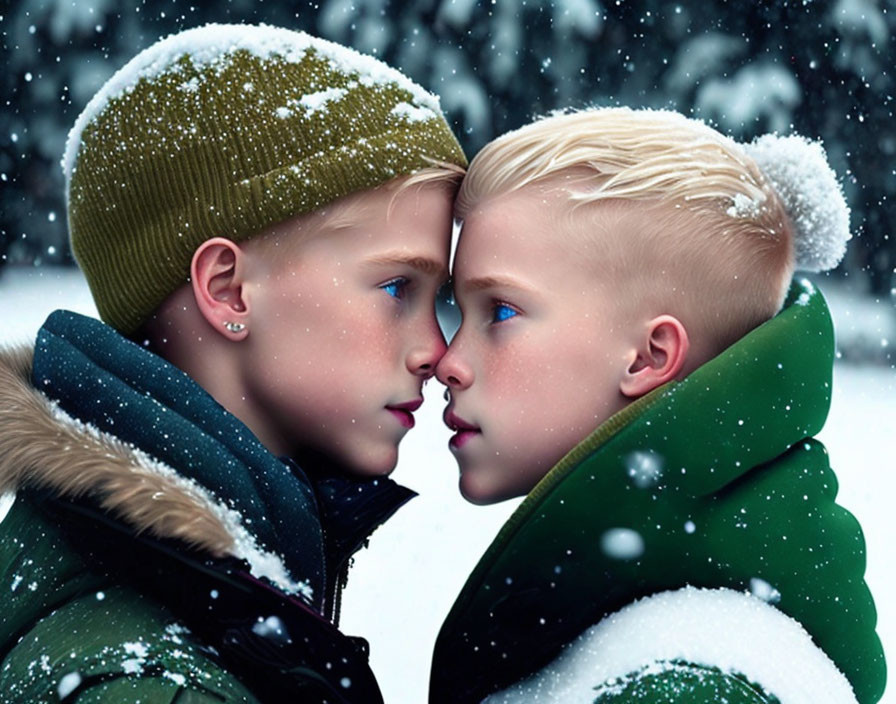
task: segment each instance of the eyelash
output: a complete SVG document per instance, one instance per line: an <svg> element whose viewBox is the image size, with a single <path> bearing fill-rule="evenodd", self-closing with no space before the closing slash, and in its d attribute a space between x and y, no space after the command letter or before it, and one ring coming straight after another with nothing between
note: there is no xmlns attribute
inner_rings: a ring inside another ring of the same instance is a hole
<svg viewBox="0 0 896 704"><path fill-rule="evenodd" d="M492 308L492 319L489 323L495 325L505 322L510 319L519 315L519 311L512 306L500 301L494 301ZM505 310L511 313L505 317L499 317L499 311Z"/></svg>
<svg viewBox="0 0 896 704"><path fill-rule="evenodd" d="M397 277L378 286L379 288L385 291L389 296L398 300L402 300L404 297L404 291L411 281L404 277ZM397 290L393 293L388 290L393 287Z"/></svg>

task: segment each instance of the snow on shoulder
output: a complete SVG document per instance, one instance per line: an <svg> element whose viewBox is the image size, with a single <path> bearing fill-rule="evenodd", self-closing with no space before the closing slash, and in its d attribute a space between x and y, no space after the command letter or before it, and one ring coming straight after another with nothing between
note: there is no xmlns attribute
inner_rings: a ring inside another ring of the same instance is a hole
<svg viewBox="0 0 896 704"><path fill-rule="evenodd" d="M766 134L743 146L744 151L754 160L780 197L795 227L794 240L797 270L813 272L827 271L837 266L845 254L846 243L851 237L849 229L849 211L843 192L820 144L797 135L781 136Z"/></svg>
<svg viewBox="0 0 896 704"><path fill-rule="evenodd" d="M194 67L201 68L225 61L236 51L244 50L262 59L278 56L291 63L301 62L308 51L313 50L343 72L361 74L365 84L394 84L411 94L414 102L437 115L441 110L438 97L424 90L401 73L375 58L335 43L301 32L267 25L209 24L167 36L139 53L111 77L89 102L76 121L68 136L65 153L61 163L67 184L71 178L84 130L110 101L133 90L141 79L152 79L168 71L177 71L177 61L188 55Z"/></svg>
<svg viewBox="0 0 896 704"><path fill-rule="evenodd" d="M645 670L653 674L685 662L738 674L771 693L783 704L855 704L856 700L849 682L798 622L756 596L727 589L701 589L687 587L680 590L660 593L637 601L604 619L566 647L556 660L531 677L484 700L484 704L528 704L537 702L594 701L601 689L614 690L622 679Z"/></svg>
<svg viewBox="0 0 896 704"><path fill-rule="evenodd" d="M66 413L57 402L45 399L45 410L63 427L72 431L73 436L59 435L70 447L85 448L97 447L109 460L124 459L130 470L127 476L140 491L135 490L128 481L122 481L117 466L109 470L93 462L90 471L83 471L78 474L86 483L85 487L69 486L66 493L87 492L86 485L104 494L103 508L121 517L131 516L130 525L139 532L146 531L157 537L183 539L188 530L176 530L186 523L194 532L204 515L225 532L231 542L225 553L246 561L253 576L266 579L286 593L300 596L310 603L313 597L312 586L305 580L297 580L289 572L281 556L264 548L248 527L248 523L239 511L229 506L209 489L194 480L180 474L163 462L155 459L138 448ZM153 509L139 514L124 505L130 500L139 502L146 491L151 491ZM214 554L219 551L210 544L195 540L193 544ZM184 514L182 501L190 502L194 510Z"/></svg>

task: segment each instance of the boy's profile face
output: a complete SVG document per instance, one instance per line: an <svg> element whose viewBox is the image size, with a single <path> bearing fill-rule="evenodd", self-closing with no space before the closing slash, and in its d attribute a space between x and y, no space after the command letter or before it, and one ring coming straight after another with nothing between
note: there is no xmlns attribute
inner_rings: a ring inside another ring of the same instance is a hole
<svg viewBox="0 0 896 704"><path fill-rule="evenodd" d="M437 369L438 379L451 390L451 401L445 413L446 424L458 431L449 442L460 468L460 491L473 503L490 503L527 493L561 457L628 401L619 390L620 378L630 362L624 321L612 283L593 273L600 268L583 261L582 246L570 246L582 219L568 219L569 201L563 194L531 185L517 191L488 198L473 209L465 219L454 263L454 287L464 320Z"/></svg>
<svg viewBox="0 0 896 704"><path fill-rule="evenodd" d="M338 463L343 470L360 475L388 474L396 464L398 443L414 422L412 413L422 401L422 383L431 376L446 347L434 315L434 295L447 278L453 200L451 188L432 184L400 191L382 188L351 196L350 221L335 228L326 227L297 244L288 244L289 231L279 241L283 253L254 258L251 297L251 332L244 342L249 346L245 364L248 393L271 433L263 442L282 453L318 453Z"/></svg>

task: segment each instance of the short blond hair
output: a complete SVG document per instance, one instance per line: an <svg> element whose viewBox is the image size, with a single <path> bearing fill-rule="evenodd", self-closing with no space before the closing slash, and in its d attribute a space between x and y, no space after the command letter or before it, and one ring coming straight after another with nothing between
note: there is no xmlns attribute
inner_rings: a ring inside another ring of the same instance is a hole
<svg viewBox="0 0 896 704"><path fill-rule="evenodd" d="M455 214L461 220L486 199L537 184L556 186L568 195L571 213L600 213L589 205L611 203L618 208L632 201L663 214L634 250L648 257L647 268L681 269L679 278L662 278L670 286L682 286L685 273L699 263L700 285L693 286L693 319L723 347L774 315L782 306L794 268L792 225L779 196L751 158L734 141L701 122L670 111L604 108L550 115L495 140L482 149L470 164L456 201ZM635 262L618 251L616 265L632 271L632 282L659 281L641 270L635 277Z"/></svg>

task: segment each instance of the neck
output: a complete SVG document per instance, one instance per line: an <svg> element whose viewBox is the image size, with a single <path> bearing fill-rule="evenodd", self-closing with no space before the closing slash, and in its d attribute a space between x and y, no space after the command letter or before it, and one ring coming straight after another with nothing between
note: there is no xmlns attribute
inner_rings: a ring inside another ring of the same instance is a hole
<svg viewBox="0 0 896 704"><path fill-rule="evenodd" d="M142 331L152 351L187 374L229 412L246 425L264 446L274 455L283 456L291 454L292 448L269 422L249 391L240 348L246 342L234 342L217 333L197 309L189 287L183 287L164 302L156 314L144 327Z"/></svg>

